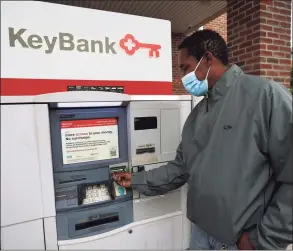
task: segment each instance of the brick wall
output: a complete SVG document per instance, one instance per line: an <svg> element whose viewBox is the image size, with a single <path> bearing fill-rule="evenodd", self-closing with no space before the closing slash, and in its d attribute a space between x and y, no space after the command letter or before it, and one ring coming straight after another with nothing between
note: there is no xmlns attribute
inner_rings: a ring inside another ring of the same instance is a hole
<svg viewBox="0 0 293 251"><path fill-rule="evenodd" d="M290 35L291 31L290 25L291 19L291 3L287 0L280 1L264 0L259 1L247 0L227 0L228 11L227 16L228 33L227 35L229 51L229 57L231 61L239 66L247 73L269 78L273 79L278 82L284 83L285 85L289 85L290 79L291 57Z"/></svg>
<svg viewBox="0 0 293 251"><path fill-rule="evenodd" d="M184 88L181 81L182 76L179 68L178 61L178 50L177 48L178 46L184 38L184 35L182 34L174 34L173 32L172 37L172 59L173 87L173 94L178 95L182 95L187 94L187 93Z"/></svg>
<svg viewBox="0 0 293 251"><path fill-rule="evenodd" d="M204 25L204 29L211 29L217 31L227 42L227 13L225 13Z"/></svg>

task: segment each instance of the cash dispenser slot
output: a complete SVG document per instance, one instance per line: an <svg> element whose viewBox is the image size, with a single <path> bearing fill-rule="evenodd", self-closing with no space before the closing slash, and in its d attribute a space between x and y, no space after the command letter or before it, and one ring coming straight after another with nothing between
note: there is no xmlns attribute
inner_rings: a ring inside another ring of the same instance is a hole
<svg viewBox="0 0 293 251"><path fill-rule="evenodd" d="M114 213L112 214L106 214L102 215L92 216L90 220L86 222L76 224L75 226L75 230L78 231L86 229L103 225L112 223L120 221L119 220L119 215L118 213Z"/></svg>
<svg viewBox="0 0 293 251"><path fill-rule="evenodd" d="M103 204L95 207L85 208L79 210L75 210L61 213L57 214L56 218L59 240L65 240L85 237L99 234L127 225L133 221L133 215L130 210L133 210L133 204L131 199L127 201L123 201L119 203Z"/></svg>

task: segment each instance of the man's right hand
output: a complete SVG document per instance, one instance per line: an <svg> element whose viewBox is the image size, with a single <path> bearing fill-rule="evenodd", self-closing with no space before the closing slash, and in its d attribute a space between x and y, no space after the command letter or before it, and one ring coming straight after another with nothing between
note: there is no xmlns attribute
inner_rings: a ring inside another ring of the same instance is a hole
<svg viewBox="0 0 293 251"><path fill-rule="evenodd" d="M115 172L114 174L113 172L113 177L114 181L118 183L121 186L128 188L131 186L131 173L127 172Z"/></svg>

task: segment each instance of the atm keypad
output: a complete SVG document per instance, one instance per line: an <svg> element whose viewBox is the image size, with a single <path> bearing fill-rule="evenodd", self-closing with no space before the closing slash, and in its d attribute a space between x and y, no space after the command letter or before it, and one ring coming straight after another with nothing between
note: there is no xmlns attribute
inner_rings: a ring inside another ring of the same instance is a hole
<svg viewBox="0 0 293 251"><path fill-rule="evenodd" d="M86 189L86 194L84 199L83 200L83 204L88 204L105 201L110 200L111 200L111 198L107 188L105 185L95 185L91 186L88 186Z"/></svg>

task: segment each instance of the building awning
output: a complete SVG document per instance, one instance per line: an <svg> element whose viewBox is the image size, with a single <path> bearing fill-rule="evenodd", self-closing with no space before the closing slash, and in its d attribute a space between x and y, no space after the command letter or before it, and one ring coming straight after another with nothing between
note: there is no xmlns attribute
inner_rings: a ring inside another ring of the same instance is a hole
<svg viewBox="0 0 293 251"><path fill-rule="evenodd" d="M172 24L172 32L179 33L189 33L206 23L212 20L226 11L226 1L214 1L210 0L192 1L148 1L144 0L138 1L133 0L125 1L121 0L116 1L94 0L60 0L54 1L43 1L48 2L95 9L103 10L149 17L161 19L170 20Z"/></svg>

